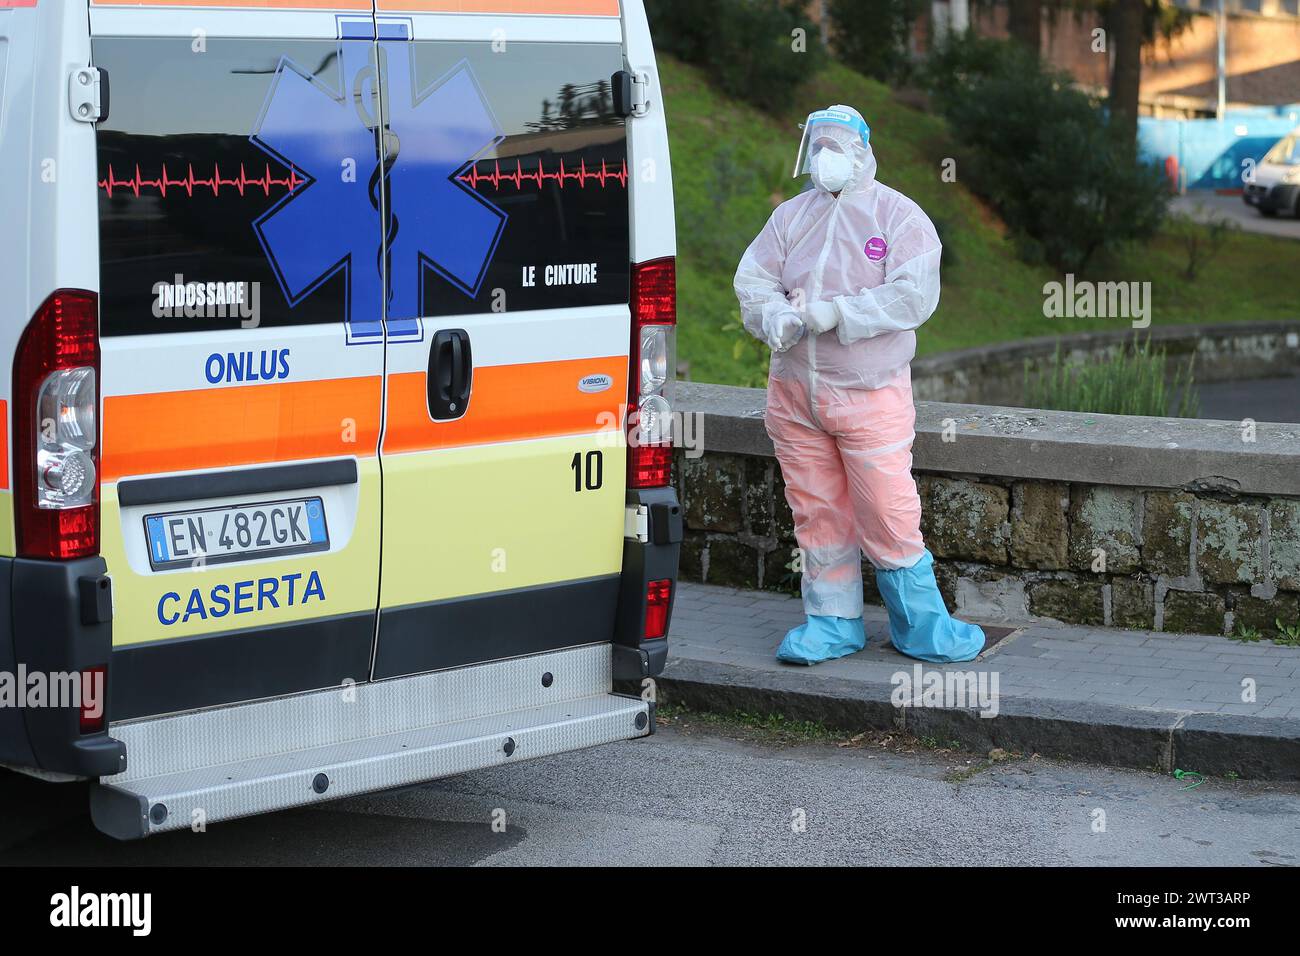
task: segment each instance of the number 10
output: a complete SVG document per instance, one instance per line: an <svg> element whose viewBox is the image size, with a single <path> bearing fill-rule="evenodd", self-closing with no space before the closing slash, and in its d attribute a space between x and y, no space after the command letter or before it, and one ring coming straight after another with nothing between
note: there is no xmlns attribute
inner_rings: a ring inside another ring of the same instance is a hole
<svg viewBox="0 0 1300 956"><path fill-rule="evenodd" d="M583 466L584 457L582 453L575 453L571 462L570 466L574 473L575 492L598 490L603 484L603 453L598 450L585 453L585 470Z"/></svg>

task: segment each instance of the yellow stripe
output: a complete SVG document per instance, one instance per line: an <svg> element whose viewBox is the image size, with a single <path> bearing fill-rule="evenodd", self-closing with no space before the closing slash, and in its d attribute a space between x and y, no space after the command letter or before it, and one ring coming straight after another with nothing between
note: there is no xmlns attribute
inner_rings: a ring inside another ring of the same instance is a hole
<svg viewBox="0 0 1300 956"><path fill-rule="evenodd" d="M348 546L336 552L229 565L212 565L202 570L136 574L127 561L115 484L103 487L102 552L113 579L114 601L113 644L119 646L259 627L374 609L379 565L378 528L380 509L378 461L373 458L358 461L360 485L356 523ZM236 582L302 574L296 585L298 599L312 570L318 572L325 599L285 606L286 584L278 591L281 606L205 619L197 616L164 626L158 618L159 599L171 591L181 598L165 604L169 613L184 613L192 589L198 589L206 602L213 587L224 584L232 587Z"/></svg>
<svg viewBox="0 0 1300 956"><path fill-rule="evenodd" d="M385 519L381 605L386 608L615 573L621 569L626 449L605 436L590 435L384 456ZM599 490L576 492L571 460L599 448L603 459L603 484Z"/></svg>
<svg viewBox="0 0 1300 956"><path fill-rule="evenodd" d="M14 511L12 493L8 491L0 491L0 556L11 557L16 554Z"/></svg>

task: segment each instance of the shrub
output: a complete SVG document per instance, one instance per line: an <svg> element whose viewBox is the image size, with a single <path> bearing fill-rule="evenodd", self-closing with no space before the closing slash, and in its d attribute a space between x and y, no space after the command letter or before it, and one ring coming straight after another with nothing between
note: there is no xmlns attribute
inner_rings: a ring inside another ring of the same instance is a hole
<svg viewBox="0 0 1300 956"><path fill-rule="evenodd" d="M804 4L788 0L713 0L707 4L694 0L647 0L646 8L657 47L705 69L725 93L774 113L790 106L801 83L819 71L827 56ZM804 30L805 52L794 51L794 30Z"/></svg>
<svg viewBox="0 0 1300 956"><path fill-rule="evenodd" d="M1184 213L1168 217L1168 232L1184 247L1188 260L1182 272L1183 277L1189 281L1195 281L1203 264L1217 258L1231 237L1241 227L1226 218L1216 217L1204 225Z"/></svg>
<svg viewBox="0 0 1300 956"><path fill-rule="evenodd" d="M832 26L831 46L839 60L854 70L887 83L896 83L908 79L912 71L909 41L913 24L918 16L929 6L926 0L830 0L827 8Z"/></svg>
<svg viewBox="0 0 1300 956"><path fill-rule="evenodd" d="M1064 271L1083 271L1097 252L1115 252L1131 241L1149 238L1160 228L1168 203L1167 187L1159 168L1137 161L1130 150L1111 136L1098 103L1071 85L1071 81L1008 42L956 37L943 45L928 63L924 74L937 106L948 120L957 141L967 148L958 156L959 172L975 190L993 203L1011 231L1022 259L1047 262Z"/></svg>
<svg viewBox="0 0 1300 956"><path fill-rule="evenodd" d="M919 71L918 79L943 107L950 107L951 98L958 90L995 74L1024 72L1030 56L1020 45L982 37L970 32L963 36L951 35L934 46Z"/></svg>
<svg viewBox="0 0 1300 956"><path fill-rule="evenodd" d="M1198 406L1193 377L1195 353L1175 371L1172 383L1166 385L1166 351L1162 348L1152 350L1149 335L1142 340L1135 334L1133 341L1113 358L1096 359L1085 362L1063 360L1058 346L1050 362L1032 376L1026 359L1024 377L1024 394L1026 407L1110 414L1192 418L1197 416Z"/></svg>

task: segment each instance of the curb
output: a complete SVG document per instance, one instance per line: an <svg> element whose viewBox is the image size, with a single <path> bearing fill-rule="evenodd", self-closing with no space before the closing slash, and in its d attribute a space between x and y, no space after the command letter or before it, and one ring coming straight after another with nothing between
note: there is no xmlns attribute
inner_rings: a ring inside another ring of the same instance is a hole
<svg viewBox="0 0 1300 956"><path fill-rule="evenodd" d="M818 676L813 669L762 671L732 665L670 657L664 673L655 680L658 701L718 713L779 713L790 719L816 722L840 731L893 730L954 741L981 753L995 748L1055 758L1169 773L1175 769L1194 770L1207 775L1235 774L1242 778L1276 781L1300 781L1300 720L1154 710L1026 697L1002 697L996 717L984 717L975 709L895 706L890 699L894 685Z"/></svg>

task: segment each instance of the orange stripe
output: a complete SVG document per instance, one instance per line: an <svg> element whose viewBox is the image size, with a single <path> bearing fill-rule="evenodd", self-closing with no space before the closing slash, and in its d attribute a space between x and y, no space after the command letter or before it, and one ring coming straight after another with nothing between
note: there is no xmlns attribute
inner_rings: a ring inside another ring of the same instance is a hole
<svg viewBox="0 0 1300 956"><path fill-rule="evenodd" d="M109 396L104 399L103 477L106 482L132 475L219 468L228 466L323 457L374 455L379 433L380 377L372 376L318 381L282 383L140 395Z"/></svg>
<svg viewBox="0 0 1300 956"><path fill-rule="evenodd" d="M378 0L379 10L414 12L523 14L529 15L619 16L619 0ZM371 0L92 0L95 6L142 6L267 8L371 11Z"/></svg>
<svg viewBox="0 0 1300 956"><path fill-rule="evenodd" d="M123 477L326 457L372 455L379 438L379 377L361 377L317 381L268 384L138 395L104 397L103 480L111 482ZM463 419L435 424L428 416L425 371L389 375L389 416L383 450L390 453L589 433L616 423L626 392L627 358L613 357L476 368L470 406ZM578 388L579 379L596 374L609 375L612 385L599 393L586 393Z"/></svg>
<svg viewBox="0 0 1300 956"><path fill-rule="evenodd" d="M388 419L385 430L384 453L391 453L588 433L610 427L626 398L627 358L620 356L475 368L469 408L463 418L435 424L427 415L426 372L390 374L388 390ZM579 379L594 374L606 374L613 380L610 388L598 393L583 393L578 387Z"/></svg>
<svg viewBox="0 0 1300 956"><path fill-rule="evenodd" d="M619 0L378 0L378 9L392 11L470 13L530 14L535 15L619 16Z"/></svg>
<svg viewBox="0 0 1300 956"><path fill-rule="evenodd" d="M145 6L206 7L277 8L333 10L345 9L369 12L372 8L370 0L299 0L91 0L95 6Z"/></svg>

